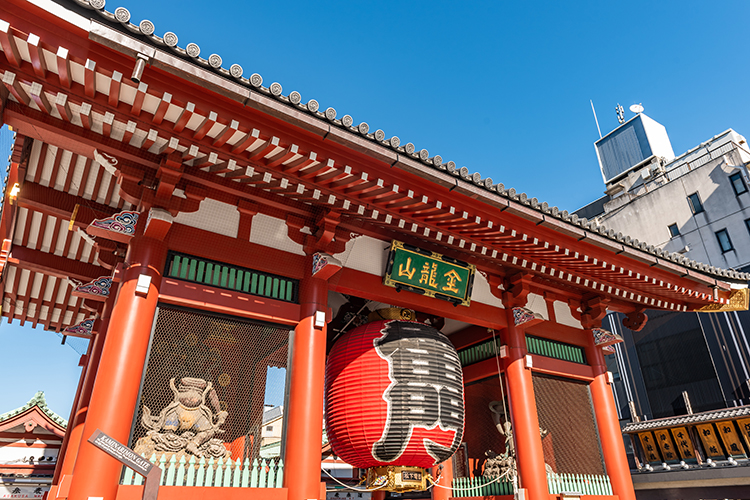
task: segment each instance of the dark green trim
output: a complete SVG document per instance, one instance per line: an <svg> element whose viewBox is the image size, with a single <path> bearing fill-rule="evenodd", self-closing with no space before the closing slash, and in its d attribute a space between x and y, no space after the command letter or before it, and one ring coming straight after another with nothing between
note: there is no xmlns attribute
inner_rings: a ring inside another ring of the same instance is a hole
<svg viewBox="0 0 750 500"><path fill-rule="evenodd" d="M495 357L495 349L493 346L493 341L491 338L490 340L459 350L458 355L461 362L462 366L466 366Z"/></svg>
<svg viewBox="0 0 750 500"><path fill-rule="evenodd" d="M581 364L586 364L585 353L583 348L569 344L533 336L527 335L526 337L527 351L532 354L548 357Z"/></svg>
<svg viewBox="0 0 750 500"><path fill-rule="evenodd" d="M299 284L298 280L222 263L170 251L165 275L182 280L209 285L216 287L293 303L298 303L298 294Z"/></svg>
<svg viewBox="0 0 750 500"><path fill-rule="evenodd" d="M533 336L527 335L526 340L527 349L528 353L562 360L580 364L586 364L585 352L583 348L577 346ZM463 367L492 358L495 354L495 350L493 346L493 340L491 339L481 343L459 350L458 355Z"/></svg>

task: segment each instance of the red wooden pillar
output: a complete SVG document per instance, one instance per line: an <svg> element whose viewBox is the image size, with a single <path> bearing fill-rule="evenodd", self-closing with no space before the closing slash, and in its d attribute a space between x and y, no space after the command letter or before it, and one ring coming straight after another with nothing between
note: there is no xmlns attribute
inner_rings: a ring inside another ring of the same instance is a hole
<svg viewBox="0 0 750 500"><path fill-rule="evenodd" d="M522 328L516 326L512 308L506 306L507 333L506 338L510 357L506 360L506 373L516 454L521 487L527 490L527 498L531 500L548 500L549 496L546 473L531 371L525 366L526 349L525 334Z"/></svg>
<svg viewBox="0 0 750 500"><path fill-rule="evenodd" d="M436 481L436 486L433 486L431 493L432 500L447 500L453 496L451 490L453 478L453 473L452 458L445 461L439 466L433 468L431 472ZM442 466L442 470L440 470L440 466Z"/></svg>
<svg viewBox="0 0 750 500"><path fill-rule="evenodd" d="M81 395L85 382L88 369L91 363L94 346L95 341L90 341L87 350L86 355L81 357L85 359L85 363L82 368L76 392L74 398L65 435L58 454L58 457L53 476L52 486L49 493L56 493L57 490L56 485L58 484L62 469L64 465L64 459L71 435L73 421L80 405ZM55 495L47 495L51 498L55 498Z"/></svg>
<svg viewBox="0 0 750 500"><path fill-rule="evenodd" d="M100 497L106 500L115 500L122 466L118 461L92 445L87 440L98 428L120 442L127 443L134 415L156 307L161 276L166 261L167 247L161 240L139 236L131 240L126 260L127 264L112 313L103 348L100 364L101 368L96 375L78 454L67 496L65 481L61 481L58 497L66 496L75 500L85 500L91 497ZM136 288L141 275L149 276L151 280L146 290Z"/></svg>
<svg viewBox="0 0 750 500"><path fill-rule="evenodd" d="M619 496L620 500L635 500L635 494L620 427L612 390L607 379L607 372L605 359L601 348L594 345L594 337L591 330L587 330L590 336L590 342L586 350L586 355L594 373L594 379L590 385L590 390L606 468L613 490L613 494Z"/></svg>
<svg viewBox="0 0 750 500"><path fill-rule="evenodd" d="M113 284L110 296L104 306L100 323L96 329L98 332L90 343L90 348L88 354L88 361L83 375L84 379L76 407L69 421L68 430L66 434L66 441L63 445L53 481L53 485L58 485L62 477L72 474L80 445L89 404L102 352L106 332L116 291L116 285ZM50 498L55 498L52 488ZM56 495L57 488L53 491Z"/></svg>
<svg viewBox="0 0 750 500"><path fill-rule="evenodd" d="M290 377L288 412L286 418L286 439L284 485L288 488L288 500L300 500L317 499L321 496L320 485L325 363L327 296L327 281L311 277L312 265L312 257L307 257L305 277L300 283L300 295L301 319L294 332Z"/></svg>

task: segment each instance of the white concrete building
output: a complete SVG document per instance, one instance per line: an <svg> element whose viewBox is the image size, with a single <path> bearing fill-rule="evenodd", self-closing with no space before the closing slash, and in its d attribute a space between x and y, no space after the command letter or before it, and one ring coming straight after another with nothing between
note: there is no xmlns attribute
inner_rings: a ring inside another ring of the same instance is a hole
<svg viewBox="0 0 750 500"><path fill-rule="evenodd" d="M744 270L750 266L750 195L747 165L750 161L750 150L744 137L730 129L675 158L660 156L656 153L632 165L626 165L615 168L608 164L606 155L599 154L600 165L607 187L605 197L579 211L579 215L594 219L600 224L669 252L678 252L693 260L717 267ZM597 142L597 151L604 149L611 136L640 118L657 123L641 114L622 125ZM664 151L672 151L668 136L659 136ZM630 146L636 148L644 138L633 135ZM639 160L641 155L630 159Z"/></svg>

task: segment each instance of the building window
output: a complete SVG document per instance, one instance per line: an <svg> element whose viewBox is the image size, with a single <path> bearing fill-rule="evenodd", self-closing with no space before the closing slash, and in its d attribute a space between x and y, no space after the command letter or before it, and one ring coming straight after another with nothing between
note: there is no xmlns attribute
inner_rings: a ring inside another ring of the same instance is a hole
<svg viewBox="0 0 750 500"><path fill-rule="evenodd" d="M719 230L715 233L721 249L723 254L733 249L732 243L728 233L726 229Z"/></svg>
<svg viewBox="0 0 750 500"><path fill-rule="evenodd" d="M266 427L266 430L269 431L273 431L273 426L270 425Z"/></svg>
<svg viewBox="0 0 750 500"><path fill-rule="evenodd" d="M693 213L696 214L704 212L704 209L699 196L697 192L688 196L688 200L691 207Z"/></svg>
<svg viewBox="0 0 750 500"><path fill-rule="evenodd" d="M669 231L670 233L670 237L673 238L680 235L679 229L676 223L668 226Z"/></svg>
<svg viewBox="0 0 750 500"><path fill-rule="evenodd" d="M732 174L729 178L733 188L736 195L739 195L747 192L747 187L742 177L741 173L737 172L737 173Z"/></svg>

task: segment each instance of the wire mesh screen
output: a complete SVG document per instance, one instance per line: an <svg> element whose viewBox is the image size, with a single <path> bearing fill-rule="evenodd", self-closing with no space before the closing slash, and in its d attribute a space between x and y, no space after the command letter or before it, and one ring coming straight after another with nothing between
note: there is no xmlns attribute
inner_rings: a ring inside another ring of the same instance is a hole
<svg viewBox="0 0 750 500"><path fill-rule="evenodd" d="M503 399L500 381L497 375L477 382L469 384L465 387L465 428L464 439L466 443L466 471L475 477L483 475L487 459L505 452L505 437L498 429L496 422L501 422L501 427L504 420ZM454 469L454 476L459 478L458 471ZM505 406L507 410L507 401Z"/></svg>
<svg viewBox="0 0 750 500"><path fill-rule="evenodd" d="M588 385L582 382L533 374L533 383L545 461L555 473L584 474L593 474L600 475L605 473Z"/></svg>
<svg viewBox="0 0 750 500"><path fill-rule="evenodd" d="M131 442L136 451L144 455L170 453L209 457L239 460L280 456L282 448L283 416L288 350L289 328L161 306L158 313Z"/></svg>

